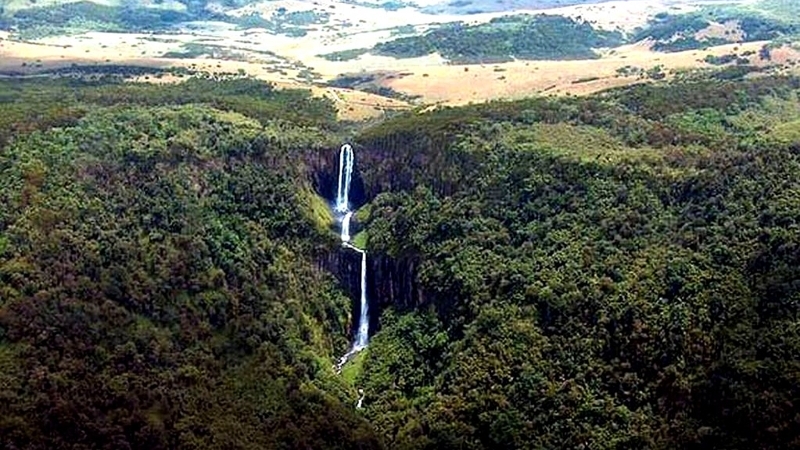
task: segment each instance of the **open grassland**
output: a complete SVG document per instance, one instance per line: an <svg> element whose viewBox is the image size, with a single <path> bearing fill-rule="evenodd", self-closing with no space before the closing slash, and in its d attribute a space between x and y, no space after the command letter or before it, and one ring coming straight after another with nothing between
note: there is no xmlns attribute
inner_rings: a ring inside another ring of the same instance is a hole
<svg viewBox="0 0 800 450"><path fill-rule="evenodd" d="M280 87L309 87L316 95L328 97L335 103L342 119L361 120L381 116L387 111L411 108L408 98L418 98L417 103L463 104L501 98L518 98L533 95L581 95L650 79L646 74L650 70L666 78L687 70L714 67L703 60L708 56L743 55L752 65L775 65L777 70L797 71L798 51L789 46L772 49L770 61L761 61L757 52L767 43L762 41L720 45L706 49L667 53L653 51L648 41L602 50L599 59L564 61L514 61L505 63L453 65L435 53L423 57L399 59L367 53L345 61L329 61L322 54L369 47L410 31L419 33L436 24L468 19L470 23L486 22L506 13L489 13L466 16L425 14L419 9L409 8L387 11L368 6L326 1L311 4L295 0L256 3L226 13L232 16L243 17L255 14L270 18L282 8L291 12L306 12L327 18L325 23L313 23L305 27L305 36L291 36L260 28L243 29L227 26L200 25L196 28L178 29L168 34L91 32L23 41L0 31L0 70L7 74L33 74L50 69L75 65L120 64L159 68L175 67L212 74L231 74L246 75L273 82ZM543 12L581 19L601 29L630 31L644 24L657 13L667 10L672 14L691 10L697 7L675 2L618 1L550 9ZM330 87L323 85L343 74L374 75L376 87L388 88L407 97L393 98L341 87ZM723 23L702 31L711 38L735 32L735 24ZM163 75L158 78L141 76L138 81L175 82L181 76ZM24 7L22 0L14 0L9 8Z"/></svg>
<svg viewBox="0 0 800 450"><path fill-rule="evenodd" d="M765 42L723 45L704 50L669 53L656 53L641 45L632 45L619 48L615 53L596 60L560 61L520 61L502 64L453 66L437 65L407 67L405 76L395 78L387 82L388 86L398 91L421 96L428 101L455 104L483 101L498 98L517 98L536 94L581 95L642 81L637 75L625 76L618 73L619 69L626 66L647 70L660 65L667 78L671 72L700 68L711 68L703 60L706 55L718 56L759 50ZM800 59L798 51L789 47L783 47L773 50L770 62L759 60L758 56L750 56L752 65L784 65Z"/></svg>
<svg viewBox="0 0 800 450"><path fill-rule="evenodd" d="M284 61L268 64L261 61L240 61L203 58L161 58L157 56L176 44L154 41L150 36L115 33L90 33L83 36L65 37L59 44L53 43L48 44L12 41L6 35L0 34L0 71L8 74L31 75L48 70L74 66L117 64L140 66L158 69L174 67L212 74L243 74L270 81L283 88L309 87L315 95L327 97L334 101L341 119L350 120L362 120L382 115L387 110L406 109L410 105L400 100L349 89L319 86L297 79L297 75L306 68L301 64L290 65ZM138 76L135 81L162 82L179 82L183 77L166 74L157 76ZM94 47L98 41L106 42L99 48ZM284 64L286 69L276 67Z"/></svg>
<svg viewBox="0 0 800 450"><path fill-rule="evenodd" d="M800 52L788 46L772 49L770 61L761 61L756 54L765 42L719 45L708 49L669 53L653 52L644 44L627 45L606 53L600 59L568 61L519 61L497 64L447 65L436 54L426 57L400 60L386 57L367 56L358 61L372 70L390 74L379 78L381 84L398 92L419 97L423 103L462 104L500 98L518 98L535 94L580 95L642 81L640 76L619 74L619 70L627 66L636 71L645 71L660 66L667 77L672 72L712 66L703 61L707 55L720 56L736 53L756 52L748 57L751 64L784 66L789 70L797 70L791 65L800 59ZM306 64L273 58L274 62L201 58L159 58L176 44L145 40L143 36L101 33L62 39L66 44L47 44L16 42L5 39L0 42L0 69L6 72L33 73L44 69L68 66L72 64L128 64L159 68L180 67L213 73L242 73L289 87L311 86L297 76L304 70L317 72L320 81L330 80L343 73L364 71L359 64L348 62L334 62L317 59ZM408 102L350 89L313 86L314 93L333 99L344 118L357 120L378 116L385 110L408 108ZM100 49L93 46L101 39L105 44ZM161 81L172 81L169 76Z"/></svg>

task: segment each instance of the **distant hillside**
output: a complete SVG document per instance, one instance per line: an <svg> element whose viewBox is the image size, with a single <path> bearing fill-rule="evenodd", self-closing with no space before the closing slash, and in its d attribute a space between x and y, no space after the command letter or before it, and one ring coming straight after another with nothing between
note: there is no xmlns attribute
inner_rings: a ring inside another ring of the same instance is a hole
<svg viewBox="0 0 800 450"><path fill-rule="evenodd" d="M255 2L252 0L89 0L87 1L98 5L111 6L123 6L131 8L169 9L173 10L190 11L198 11L217 8L238 8ZM8 11L13 12L28 9L37 9L73 3L80 3L88 0L5 0L0 7Z"/></svg>
<svg viewBox="0 0 800 450"><path fill-rule="evenodd" d="M560 16L542 15L527 15L507 16L494 19L487 23L478 25L448 24L419 36L404 37L376 45L373 50L377 54L402 58L420 57L436 52L453 63L502 62L517 59L543 59L556 60L596 58L596 54L593 49L601 47L612 47L624 42L621 33L597 30L587 23Z"/></svg>
<svg viewBox="0 0 800 450"><path fill-rule="evenodd" d="M7 25L13 26L20 36L27 39L92 30L97 31L117 31L148 30L155 31L167 29L176 23L189 20L195 16L187 12L170 9L165 9L109 6L85 1L19 10L7 16Z"/></svg>
<svg viewBox="0 0 800 450"><path fill-rule="evenodd" d="M724 8L705 8L695 13L676 15L662 13L655 16L646 27L637 31L631 38L636 41L647 39L655 41L652 48L657 51L671 52L698 49L734 42L750 42L776 39L797 34L800 30L800 25L792 14L780 19L776 14L770 14L768 9L722 7Z"/></svg>
<svg viewBox="0 0 800 450"><path fill-rule="evenodd" d="M503 0L499 1L495 0L450 0L422 8L423 12L431 14L473 14L491 12L497 12L519 10L537 10L593 3L600 3L611 0Z"/></svg>
<svg viewBox="0 0 800 450"><path fill-rule="evenodd" d="M221 2L198 0L139 2L130 1L119 4L103 4L82 0L84 1L47 4L41 6L13 4L14 8L0 9L0 29L14 30L19 38L32 39L65 34L77 34L88 31L131 32L169 32L182 23L197 21L212 21L224 22L242 29L259 27L275 33L293 36L304 36L308 26L324 22L328 18L323 14L312 11L290 11L280 13L271 18L265 18L256 14L234 16L226 13L226 9L240 7L252 2L245 0L225 0Z"/></svg>

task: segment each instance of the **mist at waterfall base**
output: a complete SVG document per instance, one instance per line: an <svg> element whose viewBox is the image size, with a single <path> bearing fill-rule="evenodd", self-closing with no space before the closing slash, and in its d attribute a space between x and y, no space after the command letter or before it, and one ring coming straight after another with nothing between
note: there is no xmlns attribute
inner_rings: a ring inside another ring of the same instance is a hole
<svg viewBox="0 0 800 450"><path fill-rule="evenodd" d="M341 370L341 368L353 355L366 347L368 343L369 324L367 294L367 258L366 251L358 248L351 244L350 227L353 212L350 208L349 196L354 162L354 153L352 148L348 143L340 148L339 163L339 171L337 193L334 205L334 210L340 223L340 236L343 246L361 254L360 293L360 307L358 327L355 340L350 350L340 359L337 370Z"/></svg>

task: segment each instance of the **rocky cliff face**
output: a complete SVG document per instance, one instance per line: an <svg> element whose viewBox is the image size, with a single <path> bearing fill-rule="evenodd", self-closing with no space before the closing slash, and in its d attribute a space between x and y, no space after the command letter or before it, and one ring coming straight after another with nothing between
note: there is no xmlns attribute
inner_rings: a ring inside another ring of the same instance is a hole
<svg viewBox="0 0 800 450"><path fill-rule="evenodd" d="M400 308L413 308L424 302L425 296L417 279L418 266L415 261L408 259L396 259L380 254L368 255L368 273L372 274L368 281L368 295L371 302L383 307L390 305Z"/></svg>
<svg viewBox="0 0 800 450"><path fill-rule="evenodd" d="M431 152L415 152L405 146L395 145L370 149L357 147L353 182L351 186L351 199L353 206L366 204L378 194L385 191L414 189L415 184L436 179L435 166L427 166L434 161L424 155ZM379 328L378 318L381 310L388 306L404 309L416 307L425 302L425 295L417 279L418 263L410 258L393 258L383 254L371 252L368 247L367 252L368 275L367 290L370 315L370 335ZM349 297L353 299L350 320L350 331L352 336L356 332L360 293L360 255L336 244L317 255L317 263L320 268L333 274L341 284ZM316 149L307 151L304 157L310 183L317 192L331 202L337 188L339 164L339 152L335 149ZM361 226L354 220L351 224L351 234L355 235ZM426 174L424 179L417 179L412 176L414 172ZM437 186L434 182L433 189L446 190L447 186Z"/></svg>
<svg viewBox="0 0 800 450"><path fill-rule="evenodd" d="M464 153L451 149L444 151L443 144L432 141L419 142L401 137L394 137L390 139L377 139L369 141L362 145L353 144L356 155L350 197L353 205L363 205L382 192L402 191L412 190L418 186L423 185L442 195L449 195L454 191L456 186L463 181L458 174L471 173L480 163L480 157L473 154ZM332 199L337 189L339 164L339 152L336 148L310 149L303 156L311 184L316 191L328 199Z"/></svg>
<svg viewBox="0 0 800 450"><path fill-rule="evenodd" d="M309 182L314 190L332 203L336 194L338 183L339 159L339 150L334 148L324 148L322 149L310 149L304 152L302 158L306 168ZM361 174L363 164L360 159L364 156L356 152L356 158L354 163L353 178L350 190L350 200L353 205L362 205L368 202L363 178Z"/></svg>
<svg viewBox="0 0 800 450"><path fill-rule="evenodd" d="M350 336L355 336L357 326L359 310L360 288L360 272L361 258L359 254L353 251L339 246L335 246L317 253L316 262L319 269L333 274L340 284L348 297L352 300L348 326Z"/></svg>
<svg viewBox="0 0 800 450"><path fill-rule="evenodd" d="M419 186L424 186L443 196L451 195L461 183L467 182L462 175L473 173L481 162L483 155L456 148L444 148L448 145L443 137L429 137L423 134L409 134L402 131L378 136L364 136L360 145L354 146L360 163L359 175L363 181L363 190L365 197L371 199L381 192L402 191L410 191Z"/></svg>
<svg viewBox="0 0 800 450"><path fill-rule="evenodd" d="M367 253L367 291L370 315L370 335L379 329L378 318L381 310L389 306L404 309L413 308L425 302L425 295L417 279L418 264L410 259L395 259L385 255ZM317 256L317 264L319 268L333 274L339 282L352 302L349 328L351 336L355 335L359 312L361 255L351 250L338 246L322 252Z"/></svg>

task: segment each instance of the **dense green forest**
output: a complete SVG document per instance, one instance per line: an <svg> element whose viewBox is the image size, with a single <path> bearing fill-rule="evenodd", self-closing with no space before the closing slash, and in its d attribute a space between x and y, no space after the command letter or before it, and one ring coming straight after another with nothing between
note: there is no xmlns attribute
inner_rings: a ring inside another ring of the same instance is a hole
<svg viewBox="0 0 800 450"><path fill-rule="evenodd" d="M405 58L424 56L436 52L446 59L455 63L502 62L514 59L553 59L557 60L595 58L594 48L616 46L622 42L622 34L594 29L590 24L565 17L539 14L534 16L528 15L505 16L493 19L486 24L466 25L459 23L445 24L422 35L398 38L375 46L373 50L376 54Z"/></svg>
<svg viewBox="0 0 800 450"><path fill-rule="evenodd" d="M330 130L336 113L328 102L310 98L305 92L275 91L267 84L245 80L221 82L194 80L174 86L87 83L73 80L46 82L2 82L0 136L0 336L0 448L204 448L378 448L379 442L369 425L352 412L353 390L334 375L331 361L346 349L350 301L331 275L319 269L312 256L335 244L328 228L330 218L324 201L313 192L297 155L311 148L329 148L338 142Z"/></svg>
<svg viewBox="0 0 800 450"><path fill-rule="evenodd" d="M333 104L302 91L278 90L258 81L192 79L173 86L65 79L0 81L0 331L0 448L248 448L537 449L800 448L800 79L763 76L748 80L707 79L623 88L583 98L539 98L409 113L359 129L336 122ZM325 263L340 247L324 197L333 196L337 148L348 137L356 149L359 243L369 250L371 309L378 326L367 349L338 376L331 367L347 347L353 302L344 279ZM358 387L365 391L363 409L354 408Z"/></svg>
<svg viewBox="0 0 800 450"><path fill-rule="evenodd" d="M705 81L671 86L638 86L583 99L539 99L444 110L428 115L409 115L365 131L359 139L363 153L379 152L374 162L362 162L366 182L377 194L369 205L368 250L416 267L417 305L386 305L357 382L367 392L365 415L392 448L467 449L522 448L800 448L800 116L798 79L764 78L744 82Z"/></svg>

